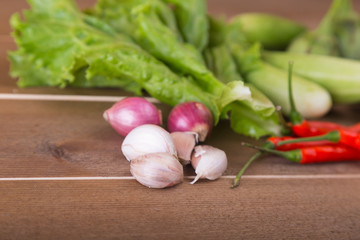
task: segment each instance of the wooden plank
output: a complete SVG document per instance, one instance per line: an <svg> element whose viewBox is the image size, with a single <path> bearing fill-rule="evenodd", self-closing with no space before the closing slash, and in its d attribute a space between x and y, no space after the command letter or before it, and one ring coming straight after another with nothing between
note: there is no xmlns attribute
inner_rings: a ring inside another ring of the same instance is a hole
<svg viewBox="0 0 360 240"><path fill-rule="evenodd" d="M115 181L38 181L0 182L0 239L104 239L269 239L357 239L360 235L360 179L338 180L293 180L289 179L279 180L244 180L242 188L232 189L227 188L228 180L221 179L210 184L203 182L193 185L185 182L172 188L164 190L147 189L133 180Z"/></svg>
<svg viewBox="0 0 360 240"><path fill-rule="evenodd" d="M121 154L120 147L122 138L112 130L102 117L101 113L112 105L112 103L54 102L2 101L0 109L0 124L3 128L0 143L0 157L3 167L2 176L72 176L93 175L97 176L108 175L129 175L128 163Z"/></svg>
<svg viewBox="0 0 360 240"><path fill-rule="evenodd" d="M103 111L110 107L113 103L109 102L18 101L14 100L8 101L0 99L0 124L1 128L0 147L0 177L77 176L130 176L128 163L124 158L120 149L123 138L114 131L102 117ZM300 174L360 174L360 162L349 162L300 166L281 158L268 156L254 163L246 174L252 175L277 174L283 175ZM235 133L231 130L227 121L222 121L214 130L212 134L205 143L223 149L228 155L229 165L225 175L235 175L255 151L239 145L243 141L259 144L262 142L247 138ZM346 124L350 124L360 119L360 105L355 108L334 108L333 112L325 119L332 120ZM171 108L161 104L164 121ZM189 165L185 170L186 175L194 175L193 169ZM343 118L344 114L348 118Z"/></svg>
<svg viewBox="0 0 360 240"><path fill-rule="evenodd" d="M16 86L15 82L16 80L11 78L9 74L10 65L7 56L7 52L15 49L16 48L14 43L3 39L0 39L0 73L1 71L0 80L0 92L9 92L16 91Z"/></svg>

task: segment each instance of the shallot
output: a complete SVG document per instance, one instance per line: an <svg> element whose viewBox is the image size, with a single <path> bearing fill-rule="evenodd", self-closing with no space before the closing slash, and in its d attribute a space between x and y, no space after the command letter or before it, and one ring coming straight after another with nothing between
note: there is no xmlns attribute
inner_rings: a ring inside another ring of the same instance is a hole
<svg viewBox="0 0 360 240"><path fill-rule="evenodd" d="M104 112L103 117L120 135L125 136L132 130L140 125L149 124L162 125L162 118L161 111L158 109L151 103L144 98L138 97L128 97L117 102L110 108Z"/></svg>
<svg viewBox="0 0 360 240"><path fill-rule="evenodd" d="M169 115L168 120L168 128L170 132L195 132L199 134L199 141L204 141L208 135L211 131L213 126L213 118L211 113L207 107L201 103L197 102L186 102L178 105L173 108Z"/></svg>

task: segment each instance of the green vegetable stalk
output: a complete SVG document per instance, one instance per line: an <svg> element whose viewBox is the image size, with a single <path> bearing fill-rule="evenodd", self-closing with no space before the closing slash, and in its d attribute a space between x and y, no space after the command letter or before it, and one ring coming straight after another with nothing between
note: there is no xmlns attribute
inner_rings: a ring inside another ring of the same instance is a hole
<svg viewBox="0 0 360 240"><path fill-rule="evenodd" d="M243 81L243 79L239 73L238 73L236 64L235 63L230 51L227 46L224 44L219 46L218 46L206 49L206 50L204 54L206 62L208 67L215 75L219 80L225 83L232 82L230 81L238 80Z"/></svg>

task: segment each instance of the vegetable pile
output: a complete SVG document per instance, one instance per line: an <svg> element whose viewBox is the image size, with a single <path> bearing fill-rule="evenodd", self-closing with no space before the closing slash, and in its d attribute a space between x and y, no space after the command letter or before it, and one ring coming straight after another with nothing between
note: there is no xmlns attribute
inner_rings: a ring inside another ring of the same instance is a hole
<svg viewBox="0 0 360 240"><path fill-rule="evenodd" d="M168 126L169 132L162 128L162 112L154 105L143 98L135 97L127 97L115 103L112 107L105 111L103 115L116 132L125 137L121 147L122 152L125 157L130 163L130 171L137 181L146 186L152 188L161 188L170 187L183 182L183 166L191 164L197 175L191 184L193 184L202 178L206 178L210 180L214 180L218 178L223 174L227 167L227 157L224 151L208 145L198 145L199 141L203 142L212 130L212 115L206 106L197 102L190 102L182 103L174 107L168 117Z"/></svg>
<svg viewBox="0 0 360 240"><path fill-rule="evenodd" d="M23 12L23 17L18 12L11 17L12 34L19 49L8 53L11 64L10 74L17 80L18 87L48 86L53 87L102 87L121 88L137 96L151 96L170 106L178 106L182 110L170 114L168 130L173 131L197 131L201 141L221 119L229 119L232 129L237 133L256 138L267 136L281 136L287 128L281 125L283 116L277 111L279 105L283 114L290 118L292 130L296 137L317 136L337 129L338 141L344 145L334 147L334 152L346 151L348 146L341 141L349 129L332 123L325 124L313 121L297 121L298 117L317 118L326 115L334 103L360 103L360 26L359 15L353 10L350 0L334 0L328 12L317 29L311 30L296 22L276 16L262 13L243 13L227 21L207 14L206 0L181 1L177 0L100 0L91 8L80 11L73 0L28 0L31 8ZM121 106L114 106L103 114L105 118L117 132L125 136L135 128L147 124L154 126L162 124L161 113L138 97L135 102L125 103ZM289 138L269 138L266 146L250 160L238 176L240 176L249 164L265 151L283 150L289 143L278 143ZM171 115L188 117L188 112L197 104L204 106L201 116L197 116L183 126L174 122ZM286 79L289 59L297 63L290 85ZM319 149L317 142L312 141L319 152L328 151L333 146L327 142L327 149ZM149 158L145 157L138 161L146 163ZM123 114L135 115L133 120ZM191 155L185 151L182 156Z"/></svg>
<svg viewBox="0 0 360 240"><path fill-rule="evenodd" d="M18 78L18 87L43 86L68 87L112 87L121 88L138 95L148 94L164 103L174 106L183 102L200 102L210 110L215 124L221 119L229 118L233 129L238 133L257 138L267 135L278 135L282 132L274 106L279 105L285 115L289 115L290 107L288 100L286 76L286 63L291 59L297 63L294 79L294 97L299 113L305 117L314 118L323 116L331 109L332 101L350 103L360 101L360 63L353 60L347 60L337 57L320 56L308 53L316 52L313 47L304 54L293 50L299 41L309 35L320 36L330 36L335 39L343 51L341 56L349 56L344 52L354 52L344 47L360 47L354 45L344 44L355 38L349 35L358 32L358 17L352 9L350 0L335 0L318 30L310 32L299 23L272 15L257 13L240 14L227 22L207 14L206 0L183 1L177 0L100 0L91 8L81 12L72 0L28 0L32 8L23 12L23 20L18 12L11 17L14 39L19 49L9 53L12 76ZM288 48L294 53L273 51ZM315 40L307 40L308 45L316 44Z"/></svg>

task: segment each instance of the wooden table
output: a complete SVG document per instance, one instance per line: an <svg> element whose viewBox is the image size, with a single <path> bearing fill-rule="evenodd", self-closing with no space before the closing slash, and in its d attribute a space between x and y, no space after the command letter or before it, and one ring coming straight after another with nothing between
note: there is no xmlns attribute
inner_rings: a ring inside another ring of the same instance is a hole
<svg viewBox="0 0 360 240"><path fill-rule="evenodd" d="M24 0L12 0L2 4L0 11L0 223L0 239L360 239L360 162L348 162L301 166L276 157L267 157L254 162L243 178L240 187L230 190L231 183L237 172L255 151L240 147L240 141L256 141L233 133L226 121L220 123L206 143L222 149L228 154L229 166L223 177L215 181L202 180L193 185L188 184L195 176L190 166L185 168L185 179L183 183L172 188L160 190L146 188L133 179L129 171L129 164L122 155L120 148L123 138L116 134L102 118L103 111L108 108L120 97L129 94L121 90L87 89L56 89L42 88L18 89L15 80L8 76L9 65L6 55L7 51L16 48L9 35L8 19L11 14L27 6ZM224 1L210 0L209 11L218 15L225 14L229 16L246 11L262 11L276 14L300 21L310 27L315 27L329 5L330 0L313 1L279 0L270 1L228 0ZM360 105L342 106L337 105L324 119L346 124L351 124L360 120ZM82 7L91 5L92 1L78 1ZM164 105L159 105L166 115L170 108Z"/></svg>

